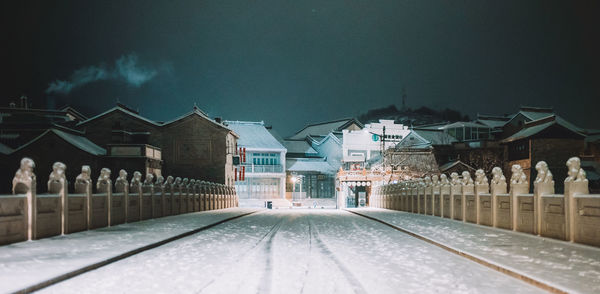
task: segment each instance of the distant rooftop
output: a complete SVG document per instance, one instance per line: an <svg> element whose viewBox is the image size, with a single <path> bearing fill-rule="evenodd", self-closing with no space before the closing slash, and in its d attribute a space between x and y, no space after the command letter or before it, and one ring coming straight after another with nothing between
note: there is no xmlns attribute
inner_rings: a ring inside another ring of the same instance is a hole
<svg viewBox="0 0 600 294"><path fill-rule="evenodd" d="M269 132L264 125L264 122L236 121L224 121L224 124L228 126L232 130L240 136L237 142L238 146L247 148L251 150L280 151L286 151L286 148Z"/></svg>
<svg viewBox="0 0 600 294"><path fill-rule="evenodd" d="M296 140L300 140L305 138L310 135L311 136L327 136L331 132L338 132L351 125L354 123L361 128L365 127L361 122L353 118L345 118L343 119L311 124L307 125L302 129L288 139Z"/></svg>
<svg viewBox="0 0 600 294"><path fill-rule="evenodd" d="M525 123L522 129L516 133L505 139L500 142L506 143L527 138L538 134L552 126L557 125L564 128L578 136L585 138L585 135L580 132L583 130L578 127L556 115L551 116L547 117Z"/></svg>

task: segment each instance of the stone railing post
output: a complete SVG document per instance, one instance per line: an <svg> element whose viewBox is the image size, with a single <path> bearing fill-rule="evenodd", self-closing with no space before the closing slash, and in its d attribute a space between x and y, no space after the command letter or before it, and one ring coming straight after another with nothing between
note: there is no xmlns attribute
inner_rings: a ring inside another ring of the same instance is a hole
<svg viewBox="0 0 600 294"><path fill-rule="evenodd" d="M68 182L65 175L66 165L61 162L55 162L53 165L53 170L49 176L48 187L48 192L52 194L59 194L60 198L61 229L61 233L62 235L66 234L67 230L68 218Z"/></svg>
<svg viewBox="0 0 600 294"><path fill-rule="evenodd" d="M477 217L476 223L480 225L481 215L481 201L482 203L480 196L482 194L488 194L490 189L488 184L487 182L483 184L479 184L475 185L475 189L476 207L476 219Z"/></svg>
<svg viewBox="0 0 600 294"><path fill-rule="evenodd" d="M432 178L432 191L431 189L432 198L431 202L432 208L432 214L430 215L436 216L436 210L441 217L441 209L440 202L442 202L441 189L441 183L440 183L438 175L433 175ZM438 195L439 199L436 198L436 195Z"/></svg>
<svg viewBox="0 0 600 294"><path fill-rule="evenodd" d="M140 172L136 171L133 174L133 176L132 180L130 184L130 192L138 194L136 195L138 196L133 196L138 198L138 211L139 215L138 217L138 221L142 221L143 209L143 197L142 184L141 179L142 175Z"/></svg>
<svg viewBox="0 0 600 294"><path fill-rule="evenodd" d="M452 219L452 209L451 211L452 203L451 186L449 182L443 182L441 187L440 190L441 200L440 207L441 215L442 217L446 217L450 219ZM445 195L448 195L448 200L446 203L446 199ZM448 213L447 214L444 212L448 211Z"/></svg>
<svg viewBox="0 0 600 294"><path fill-rule="evenodd" d="M181 212L180 210L181 204L180 204L182 196L181 181L182 181L180 177L176 177L173 184L175 193L176 196L172 199L173 203L173 214L180 214ZM174 212L177 211L177 213Z"/></svg>
<svg viewBox="0 0 600 294"><path fill-rule="evenodd" d="M166 199L165 190L164 177L162 176L157 176L156 183L154 184L155 190L156 191L157 190L160 194L160 201L161 205L160 209L161 213L161 217L167 216L166 215Z"/></svg>
<svg viewBox="0 0 600 294"><path fill-rule="evenodd" d="M153 185L154 176L151 174L146 174L146 177L144 182L142 186L142 192L145 193L149 193L150 195L150 208L151 212L150 214L150 218L154 218L154 183ZM143 219L142 214L139 218ZM143 200L143 195L142 197L142 202Z"/></svg>
<svg viewBox="0 0 600 294"><path fill-rule="evenodd" d="M511 201L511 208L510 206L512 221L512 230L515 231L517 230L518 220L518 200L517 196L520 194L527 194L529 191L529 183L526 176L523 171L520 165L516 164L512 166L511 171L512 172L510 190L509 192Z"/></svg>
<svg viewBox="0 0 600 294"><path fill-rule="evenodd" d="M585 172L581 167L581 163L579 157L573 157L568 160L566 164L568 168L568 177L564 180L565 192L565 211L566 237L568 241L575 242L576 227L575 216L578 214L577 209L577 205L575 195L585 194L589 194L588 180Z"/></svg>
<svg viewBox="0 0 600 294"><path fill-rule="evenodd" d="M123 193L124 209L124 218L125 218L124 222L126 223L128 222L129 200L129 184L127 178L127 172L123 169L119 170L119 175L115 182L115 192L119 193Z"/></svg>
<svg viewBox="0 0 600 294"><path fill-rule="evenodd" d="M467 221L467 195L473 195L474 193L474 183L468 171L464 171L462 174L461 196L462 214L462 221L465 222Z"/></svg>
<svg viewBox="0 0 600 294"><path fill-rule="evenodd" d="M480 195L485 193L485 194L489 193L489 187L488 180L485 173L482 169L478 169L475 173L475 189L474 189L476 205L476 223L480 225L481 213L481 200Z"/></svg>
<svg viewBox="0 0 600 294"><path fill-rule="evenodd" d="M111 174L110 169L106 168L102 168L99 177L97 181L97 186L96 188L98 193L106 193L106 197L107 219L107 226L109 227L111 226L112 204L112 183L110 178Z"/></svg>
<svg viewBox="0 0 600 294"><path fill-rule="evenodd" d="M36 184L36 177L33 171L35 164L32 159L25 157L21 160L19 169L15 174L12 184L12 190L13 194L26 194L27 204L27 219L28 225L27 232L28 240L32 240L36 239L37 226L37 207Z"/></svg>
<svg viewBox="0 0 600 294"><path fill-rule="evenodd" d="M92 193L91 168L87 165L83 165L81 170L81 174L76 177L75 186L75 193L81 194L85 194L86 198L86 215L87 229L90 230L92 225Z"/></svg>
<svg viewBox="0 0 600 294"><path fill-rule="evenodd" d="M542 229L542 221L543 207L542 196L545 195L555 194L555 182L546 162L541 161L536 164L537 175L536 179L534 183L534 223L534 233L540 236Z"/></svg>
<svg viewBox="0 0 600 294"><path fill-rule="evenodd" d="M493 227L498 227L497 211L498 207L497 194L507 194L507 185L505 177L501 168L499 167L494 167L492 170L491 188L492 202L492 219Z"/></svg>

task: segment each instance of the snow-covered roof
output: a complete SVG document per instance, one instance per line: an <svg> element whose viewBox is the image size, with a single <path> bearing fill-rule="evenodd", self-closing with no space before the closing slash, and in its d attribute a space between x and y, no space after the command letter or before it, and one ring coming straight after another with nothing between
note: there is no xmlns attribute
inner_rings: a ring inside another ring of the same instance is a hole
<svg viewBox="0 0 600 294"><path fill-rule="evenodd" d="M79 126L95 120L109 114L113 112L118 111L122 112L128 115L150 124L156 126L160 126L161 124L146 118L138 114L128 110L119 106L116 106L104 112L85 120L78 123L77 126Z"/></svg>
<svg viewBox="0 0 600 294"><path fill-rule="evenodd" d="M223 124L217 122L206 115L205 113L195 106L194 106L193 110L181 116L166 122L161 125L165 126L176 122L191 116L195 115L200 117L208 121L214 125L220 128L222 128L229 131L232 131L232 129L227 127ZM237 136L239 134L233 134Z"/></svg>
<svg viewBox="0 0 600 294"><path fill-rule="evenodd" d="M283 143L284 145L287 149L287 153L299 153L307 155L311 155L315 156L318 155L318 152L308 144L308 142L304 140L284 140Z"/></svg>
<svg viewBox="0 0 600 294"><path fill-rule="evenodd" d="M10 153L14 150L8 146L1 143L0 144L0 154L5 154L5 155Z"/></svg>
<svg viewBox="0 0 600 294"><path fill-rule="evenodd" d="M413 129L413 131L433 145L449 145L452 143L457 141L455 138L440 130L427 130Z"/></svg>
<svg viewBox="0 0 600 294"><path fill-rule="evenodd" d="M459 160L454 160L456 161L451 161L439 167L440 172L443 173L452 168L458 165L462 166L470 170L474 170L476 169L467 164Z"/></svg>
<svg viewBox="0 0 600 294"><path fill-rule="evenodd" d="M263 122L228 121L223 122L240 137L237 142L239 147L244 147L251 150L255 150L286 151L286 149L265 127Z"/></svg>
<svg viewBox="0 0 600 294"><path fill-rule="evenodd" d="M491 128L500 128L504 126L507 122L507 120L496 120L482 119L478 119L477 122Z"/></svg>
<svg viewBox="0 0 600 294"><path fill-rule="evenodd" d="M106 155L106 150L92 142L86 138L82 136L56 129L49 129L32 140L16 149L13 152L23 149L39 140L48 134L53 133L58 136L64 140L68 143L84 151L93 155Z"/></svg>
<svg viewBox="0 0 600 294"><path fill-rule="evenodd" d="M581 134L581 129L577 127L569 122L556 115L552 115L552 116L525 123L523 128L519 131L511 136L501 141L503 143L505 143L527 138L537 134L541 132L554 125L558 125L572 132L576 135L585 138L585 135Z"/></svg>
<svg viewBox="0 0 600 294"><path fill-rule="evenodd" d="M286 159L286 170L292 172L317 172L327 174L334 174L336 171L325 159L321 158L296 158L292 159Z"/></svg>
<svg viewBox="0 0 600 294"><path fill-rule="evenodd" d="M395 147L396 149L405 148L427 149L431 148L431 142L424 138L418 133L411 129L410 133L403 138L397 143Z"/></svg>
<svg viewBox="0 0 600 294"><path fill-rule="evenodd" d="M347 118L333 121L310 124L306 126L288 139L298 140L303 139L310 135L313 136L327 136L331 132L337 131L341 131L345 127L349 126L353 123L357 125L362 128L364 126L359 121L353 118Z"/></svg>
<svg viewBox="0 0 600 294"><path fill-rule="evenodd" d="M473 122L456 122L454 123L448 124L441 127L438 129L460 128L458 127L485 128L488 126L479 123Z"/></svg>

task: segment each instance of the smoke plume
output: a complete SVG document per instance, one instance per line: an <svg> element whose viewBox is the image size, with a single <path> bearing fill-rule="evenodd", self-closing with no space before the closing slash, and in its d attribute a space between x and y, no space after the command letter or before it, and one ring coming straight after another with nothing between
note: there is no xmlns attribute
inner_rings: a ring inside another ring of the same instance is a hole
<svg viewBox="0 0 600 294"><path fill-rule="evenodd" d="M131 86L139 87L152 79L158 74L158 70L151 68L140 66L138 62L138 56L134 53L128 55L124 55L117 59L112 67L108 67L104 65L91 66L82 68L75 70L68 80L56 80L50 83L45 92L48 94L59 94L66 95L75 89L94 82L108 80L120 80Z"/></svg>

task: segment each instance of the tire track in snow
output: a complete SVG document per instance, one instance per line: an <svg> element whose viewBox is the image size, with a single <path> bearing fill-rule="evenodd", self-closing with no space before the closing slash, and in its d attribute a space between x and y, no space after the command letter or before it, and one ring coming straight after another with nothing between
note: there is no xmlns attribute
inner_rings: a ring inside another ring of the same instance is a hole
<svg viewBox="0 0 600 294"><path fill-rule="evenodd" d="M338 268L342 272L344 277L348 282L349 285L351 286L355 293L368 293L364 288L355 275L337 258L327 245L320 237L319 231L314 224L312 220L309 219L309 232L311 235L311 240L313 240L315 245L320 251L322 255L328 257ZM311 249L312 247L312 241L311 242Z"/></svg>
<svg viewBox="0 0 600 294"><path fill-rule="evenodd" d="M449 252L470 260L491 269L527 283L543 290L553 293L557 293L564 294L569 292L566 290L560 289L547 283L525 275L514 270L478 257L469 253L438 242L434 240L393 224L387 222L383 220L352 210L344 209L346 211L362 217L385 225L412 237L443 249Z"/></svg>
<svg viewBox="0 0 600 294"><path fill-rule="evenodd" d="M256 260L257 259L264 260L265 263L263 269L260 281L265 283L259 283L258 293L270 293L272 281L272 248L273 240L280 228L284 220L283 218L275 224L258 240L255 243L250 249L240 254L238 258L233 262L229 268L215 275L215 277L197 290L196 293L201 293L209 289L208 288L226 277L225 275L239 269L250 269L247 267L239 266L250 259ZM266 254L266 258L261 258L259 257ZM242 280L238 280L238 282L243 282L243 278ZM237 288L242 286L240 283Z"/></svg>

